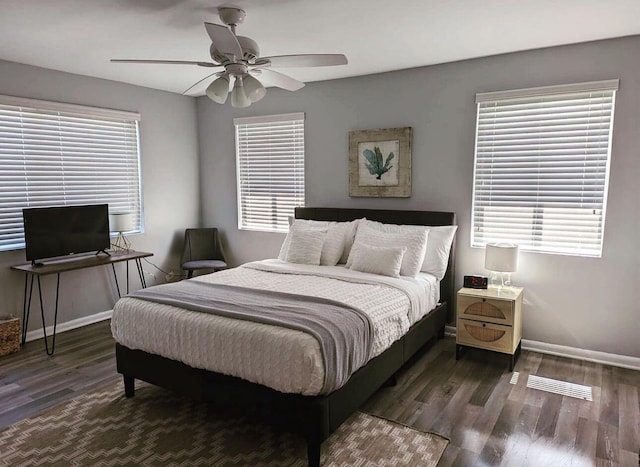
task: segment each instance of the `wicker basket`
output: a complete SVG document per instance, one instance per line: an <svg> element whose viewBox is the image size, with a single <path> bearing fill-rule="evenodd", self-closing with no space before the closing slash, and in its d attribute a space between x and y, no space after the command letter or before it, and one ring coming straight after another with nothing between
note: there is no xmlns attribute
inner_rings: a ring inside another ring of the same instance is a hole
<svg viewBox="0 0 640 467"><path fill-rule="evenodd" d="M18 351L20 347L20 319L10 316L0 316L0 356L4 356Z"/></svg>

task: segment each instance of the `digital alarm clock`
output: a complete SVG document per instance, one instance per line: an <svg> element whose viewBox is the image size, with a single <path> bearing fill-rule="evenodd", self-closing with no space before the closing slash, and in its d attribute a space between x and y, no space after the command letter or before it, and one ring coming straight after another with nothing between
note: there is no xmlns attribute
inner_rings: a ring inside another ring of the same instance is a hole
<svg viewBox="0 0 640 467"><path fill-rule="evenodd" d="M474 275L465 275L463 283L464 287L468 288L479 289L487 289L488 285L488 279L486 276Z"/></svg>

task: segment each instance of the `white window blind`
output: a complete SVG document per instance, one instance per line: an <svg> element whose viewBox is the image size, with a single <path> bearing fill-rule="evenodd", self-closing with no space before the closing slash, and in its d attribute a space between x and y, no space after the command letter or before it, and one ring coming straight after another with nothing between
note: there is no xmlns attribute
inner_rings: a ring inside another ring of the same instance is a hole
<svg viewBox="0 0 640 467"><path fill-rule="evenodd" d="M142 230L139 165L138 122L139 114L0 95L0 251L24 248L22 208L109 203L109 212L133 212L136 232Z"/></svg>
<svg viewBox="0 0 640 467"><path fill-rule="evenodd" d="M482 94L477 95L477 119L471 239L472 246L482 246L490 242L508 241L518 243L522 249L545 252L600 257L602 252L615 98L619 80L598 82Z"/></svg>
<svg viewBox="0 0 640 467"><path fill-rule="evenodd" d="M281 232L288 231L288 217L293 216L295 206L304 206L304 113L287 114L235 119L238 190L238 225L240 229Z"/></svg>

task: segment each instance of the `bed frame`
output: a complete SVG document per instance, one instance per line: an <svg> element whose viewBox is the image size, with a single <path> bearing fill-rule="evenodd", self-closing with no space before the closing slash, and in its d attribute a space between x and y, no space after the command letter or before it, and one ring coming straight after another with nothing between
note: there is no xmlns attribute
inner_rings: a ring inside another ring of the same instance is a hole
<svg viewBox="0 0 640 467"><path fill-rule="evenodd" d="M441 301L435 309L411 327L408 333L352 375L345 385L328 395L310 396L282 393L258 384L248 382L242 379L192 367L164 357L116 344L117 371L123 375L126 397L134 397L136 378L180 393L195 399L233 403L237 406L249 406L256 409L273 425L304 436L307 441L308 463L310 467L320 467L320 444L386 382L393 379L395 374L408 359L434 337L443 338L445 323L451 321L450 311L453 307L454 285L454 241L446 274L441 282ZM445 212L380 210L325 208L296 208L296 218L320 220L348 221L364 217L386 223L420 225L455 225L455 214Z"/></svg>

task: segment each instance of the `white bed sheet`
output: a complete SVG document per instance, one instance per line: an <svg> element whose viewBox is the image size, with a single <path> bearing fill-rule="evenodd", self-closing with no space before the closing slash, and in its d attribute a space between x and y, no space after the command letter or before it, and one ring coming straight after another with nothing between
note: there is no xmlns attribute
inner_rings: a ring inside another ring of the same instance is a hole
<svg viewBox="0 0 640 467"><path fill-rule="evenodd" d="M282 392L309 395L319 395L324 379L324 367L319 345L315 338L303 332L275 326L185 310L176 307L125 297L115 304L111 327L115 340L123 345L183 362L191 366L234 376L270 387ZM435 307L439 299L439 284L435 276L421 272L417 278L392 278L353 271L342 266L315 266L291 264L276 260L265 260L244 265L236 268L198 277L193 280L330 298L361 309L366 312L373 324L374 338L370 359L380 354L407 331L411 325Z"/></svg>

